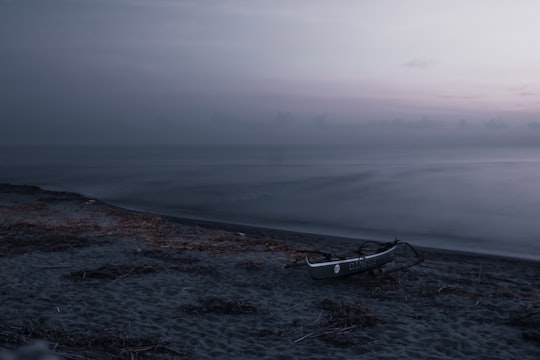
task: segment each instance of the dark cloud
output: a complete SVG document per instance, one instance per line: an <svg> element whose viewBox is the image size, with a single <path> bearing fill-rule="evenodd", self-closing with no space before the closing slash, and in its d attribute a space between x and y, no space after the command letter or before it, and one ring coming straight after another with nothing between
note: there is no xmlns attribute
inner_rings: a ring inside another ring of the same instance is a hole
<svg viewBox="0 0 540 360"><path fill-rule="evenodd" d="M357 83L352 92L349 87L356 79L348 79L343 83L330 79L341 71L333 60L347 58L347 54L316 44L314 55L305 60L300 40L316 38L311 31L308 37L295 39L289 28L277 26L273 18L247 16L256 6L245 12L236 1L211 2L171 0L20 0L12 1L0 0L0 143L122 144L147 143L299 143L376 141L387 138L438 138L462 135L448 134L450 121L462 118L484 130L484 120L499 114L488 108L480 115L459 108L459 104L467 104L484 95L437 95L428 95L424 101L407 100L409 90L394 95L381 84ZM427 69L437 65L437 61L422 56L403 63L409 69ZM532 96L531 88L524 85L513 91L524 96ZM532 114L521 120L526 132L528 123L539 117ZM329 63L333 67L310 68L311 62ZM509 126L514 126L515 117L507 117ZM285 2L280 2L282 9L289 9ZM489 122L486 127L501 127ZM313 78L302 78L306 73Z"/></svg>

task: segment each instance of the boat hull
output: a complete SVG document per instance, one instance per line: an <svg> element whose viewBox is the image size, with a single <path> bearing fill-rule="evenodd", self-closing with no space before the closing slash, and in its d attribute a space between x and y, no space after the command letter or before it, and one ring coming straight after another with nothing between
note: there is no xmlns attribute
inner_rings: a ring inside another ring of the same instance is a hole
<svg viewBox="0 0 540 360"><path fill-rule="evenodd" d="M306 256L306 262L311 277L318 280L338 277L350 275L355 273L367 271L381 266L395 259L397 245L393 245L393 246L383 251L369 255L331 261L312 263Z"/></svg>

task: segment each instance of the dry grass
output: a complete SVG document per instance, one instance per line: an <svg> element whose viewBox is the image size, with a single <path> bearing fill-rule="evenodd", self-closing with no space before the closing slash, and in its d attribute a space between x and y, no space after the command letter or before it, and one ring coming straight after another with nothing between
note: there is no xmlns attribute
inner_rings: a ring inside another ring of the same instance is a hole
<svg viewBox="0 0 540 360"><path fill-rule="evenodd" d="M166 342L159 339L149 338L134 338L123 335L115 328L104 329L95 332L73 331L65 331L48 327L36 320L26 320L18 327L5 328L0 325L0 334L5 344L22 345L30 339L39 339L53 345L56 354L67 360L75 360L93 358L86 356L85 352L98 353L100 359L141 359L154 353L164 353L182 357L186 354L171 349Z"/></svg>
<svg viewBox="0 0 540 360"><path fill-rule="evenodd" d="M374 326L381 322L377 315L366 308L357 304L338 302L328 299L326 299L315 306L322 310L319 314L317 323L313 326L311 331L298 338L293 341L295 343L301 342L311 338L316 338L330 345L341 347L372 343L372 340L360 334L357 330L363 329Z"/></svg>
<svg viewBox="0 0 540 360"><path fill-rule="evenodd" d="M78 248L92 245L99 242L67 232L60 232L53 228L49 227L25 223L16 223L12 225L0 225L0 233L2 234L0 246L0 256L19 254L31 251L40 251L51 252L64 251L73 248Z"/></svg>
<svg viewBox="0 0 540 360"><path fill-rule="evenodd" d="M71 272L67 277L72 280L76 280L80 281L94 279L103 279L116 280L131 276L153 273L163 271L163 267L152 265L109 265L104 265L96 269L81 270L79 271Z"/></svg>
<svg viewBox="0 0 540 360"><path fill-rule="evenodd" d="M207 297L199 300L199 303L195 305L191 304L181 306L179 309L182 313L190 315L215 314L237 315L240 314L253 314L257 312L257 308L252 304L243 300L233 299L225 299L217 297Z"/></svg>

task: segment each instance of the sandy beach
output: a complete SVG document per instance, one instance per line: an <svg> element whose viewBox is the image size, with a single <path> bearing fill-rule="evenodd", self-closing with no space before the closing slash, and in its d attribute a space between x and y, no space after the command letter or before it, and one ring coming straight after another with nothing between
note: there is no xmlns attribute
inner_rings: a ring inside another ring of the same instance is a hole
<svg viewBox="0 0 540 360"><path fill-rule="evenodd" d="M36 187L2 184L0 191L0 360L17 359L403 359L540 359L540 263L516 259L423 249L424 263L392 273L393 264L387 264L381 271L322 281L311 279L305 266L291 266L311 251L344 252L357 246L351 240L290 232L171 218L123 209L78 194L46 191Z"/></svg>

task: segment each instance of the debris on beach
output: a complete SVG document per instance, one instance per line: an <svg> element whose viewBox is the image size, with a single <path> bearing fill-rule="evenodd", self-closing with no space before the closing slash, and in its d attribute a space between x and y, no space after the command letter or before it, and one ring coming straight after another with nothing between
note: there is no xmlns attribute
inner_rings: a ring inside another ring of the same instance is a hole
<svg viewBox="0 0 540 360"><path fill-rule="evenodd" d="M59 329L51 328L44 325L38 320L23 321L21 325L15 329L16 333L10 333L10 337L2 339L5 345L12 344L11 349L6 349L0 353L0 360L22 359L35 360L75 360L96 358L94 354L99 354L99 359L142 359L143 354L149 356L154 353L160 353L179 356L186 355L164 340L151 338L135 338L124 335L116 327L106 328L96 332L74 331L66 332ZM0 340L6 331L0 325Z"/></svg>
<svg viewBox="0 0 540 360"><path fill-rule="evenodd" d="M190 304L181 306L179 310L184 313L190 315L198 315L211 313L216 314L236 315L239 314L253 314L257 312L256 306L244 300L234 299L227 299L216 297L207 297L209 298L200 299L197 305Z"/></svg>
<svg viewBox="0 0 540 360"><path fill-rule="evenodd" d="M161 271L165 268L154 265L136 265L132 266L128 265L113 265L107 264L93 270L82 270L71 272L67 277L73 280L105 279L118 280L129 276L154 273Z"/></svg>
<svg viewBox="0 0 540 360"><path fill-rule="evenodd" d="M356 330L374 326L382 321L376 315L368 309L360 305L351 303L337 302L329 299L325 299L315 306L322 310L318 317L320 319L310 332L294 340L295 344L306 340L310 338L317 338L326 343L336 346L350 346L356 344L366 344L372 341L371 339L366 340L365 336L357 336L355 333Z"/></svg>

